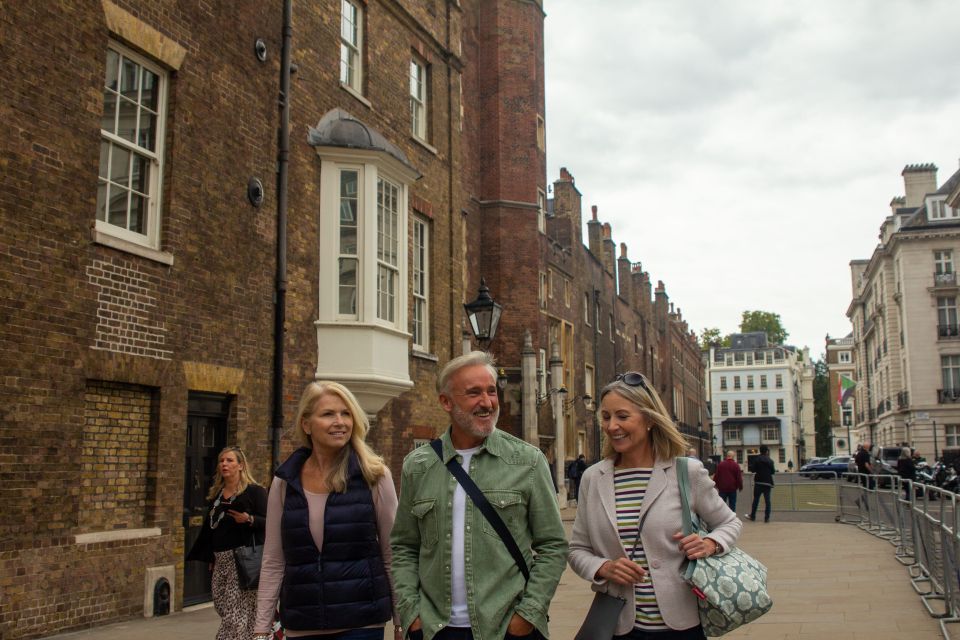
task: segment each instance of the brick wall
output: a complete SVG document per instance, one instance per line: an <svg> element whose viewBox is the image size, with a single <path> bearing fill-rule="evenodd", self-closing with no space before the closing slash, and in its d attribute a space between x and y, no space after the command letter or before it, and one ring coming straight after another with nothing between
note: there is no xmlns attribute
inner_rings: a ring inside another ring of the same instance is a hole
<svg viewBox="0 0 960 640"><path fill-rule="evenodd" d="M85 419L80 460L81 469L80 478L81 485L79 529L93 531L123 528L139 528L145 526L148 488L147 471L151 461L151 426L155 424L152 393L149 389L128 385L97 381L88 381L85 393Z"/></svg>

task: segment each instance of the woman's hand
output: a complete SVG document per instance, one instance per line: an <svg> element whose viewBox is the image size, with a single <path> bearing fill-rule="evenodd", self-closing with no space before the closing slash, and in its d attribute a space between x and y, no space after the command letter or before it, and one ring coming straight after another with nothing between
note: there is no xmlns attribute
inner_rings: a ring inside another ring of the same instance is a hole
<svg viewBox="0 0 960 640"><path fill-rule="evenodd" d="M672 536L674 540L678 541L679 549L689 560L699 559L708 557L718 552L719 546L717 542L710 538L702 538L696 533L684 537L682 532L679 531Z"/></svg>
<svg viewBox="0 0 960 640"><path fill-rule="evenodd" d="M598 570L595 577L602 578L621 585L628 586L647 580L647 572L636 563L626 558L617 558L619 559L606 561Z"/></svg>
<svg viewBox="0 0 960 640"><path fill-rule="evenodd" d="M249 513L241 512L234 510L227 510L226 514L233 518L234 521L239 524L252 524L253 518Z"/></svg>

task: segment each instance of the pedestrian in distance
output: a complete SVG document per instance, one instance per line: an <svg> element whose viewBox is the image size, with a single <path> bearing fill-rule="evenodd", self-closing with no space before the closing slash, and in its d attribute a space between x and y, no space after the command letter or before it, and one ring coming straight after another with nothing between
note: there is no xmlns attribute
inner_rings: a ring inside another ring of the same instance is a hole
<svg viewBox="0 0 960 640"><path fill-rule="evenodd" d="M296 416L296 429L301 445L277 468L269 495L266 535L257 610L254 640L269 639L278 602L282 624L289 637L334 638L341 640L382 640L386 621L394 617L394 640L402 638L395 616L391 585L391 552L389 537L396 513L397 495L389 469L365 441L370 423L355 397L345 386L327 380L308 383L302 394Z"/></svg>
<svg viewBox="0 0 960 640"><path fill-rule="evenodd" d="M267 505L267 491L253 479L246 455L239 446L228 446L220 452L213 482L208 497L210 508L199 536L185 559L207 562L213 573L211 583L214 607L221 620L215 640L247 640L253 632L256 609L257 589L242 589L233 552L235 548L263 543Z"/></svg>
<svg viewBox="0 0 960 640"><path fill-rule="evenodd" d="M564 569L567 545L548 463L540 449L495 428L499 415L497 375L491 355L476 351L450 360L440 371L437 382L440 405L450 418L450 427L436 440L407 454L403 464L399 510L392 535L394 579L400 618L410 640L537 639L548 638L547 615L549 605ZM502 536L473 500L486 496L486 507L497 513L507 529ZM511 553L509 539L515 544Z"/></svg>
<svg viewBox="0 0 960 640"><path fill-rule="evenodd" d="M775 466L769 455L769 447L764 445L759 448L760 454L753 460L754 482L754 490L751 511L746 517L752 521L756 521L756 514L761 496L763 497L765 509L764 522L770 522L772 507L771 494L774 483L773 476L776 472Z"/></svg>
<svg viewBox="0 0 960 640"><path fill-rule="evenodd" d="M697 596L683 580L681 567L685 561L728 552L736 543L743 525L719 496L703 465L695 459L687 460L692 508L710 532L705 538L695 532L685 537L681 531L682 505L676 469L678 457L685 457L686 443L655 390L639 372L621 374L600 392L600 417L603 434L602 459L585 471L570 545L569 562L575 573L591 583L592 590L623 598L626 602L616 623L615 640L701 640L705 638L698 616Z"/></svg>
<svg viewBox="0 0 960 640"><path fill-rule="evenodd" d="M876 461L873 452L873 447L871 443L867 442L859 446L854 460L859 474L862 474L861 481L861 485L870 489L875 489L875 480L873 476L876 469Z"/></svg>
<svg viewBox="0 0 960 640"><path fill-rule="evenodd" d="M904 499L909 502L912 483L916 478L916 466L909 447L903 447L897 462L897 472L902 481L904 492Z"/></svg>
<svg viewBox="0 0 960 640"><path fill-rule="evenodd" d="M574 500L578 499L580 483L583 473L587 467L584 454L580 454L575 460L571 461L568 467L567 474L571 481L572 495Z"/></svg>
<svg viewBox="0 0 960 640"><path fill-rule="evenodd" d="M735 452L732 450L726 452L726 457L717 466L714 478L719 495L727 504L732 511L736 512L737 493L743 489L743 476L741 468L735 459Z"/></svg>

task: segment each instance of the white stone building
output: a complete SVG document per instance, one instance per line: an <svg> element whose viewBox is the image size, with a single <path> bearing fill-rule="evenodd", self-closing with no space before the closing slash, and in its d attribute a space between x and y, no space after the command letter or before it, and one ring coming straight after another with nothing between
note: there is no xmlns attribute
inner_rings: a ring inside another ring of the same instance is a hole
<svg viewBox="0 0 960 640"><path fill-rule="evenodd" d="M853 326L855 378L857 382L854 442L869 442L883 446L898 446L907 443L928 458L948 452L960 456L960 325L957 306L960 287L957 276L957 262L960 258L960 170L938 189L936 167L931 164L906 166L902 173L906 195L891 200L891 213L880 226L880 242L869 259L850 261L853 297L846 313Z"/></svg>
<svg viewBox="0 0 960 640"><path fill-rule="evenodd" d="M800 351L790 346L769 345L765 332L732 334L730 348L711 346L708 355L707 393L711 409L716 454L733 449L738 463L745 464L764 444L770 448L770 455L780 470L798 469L802 460L813 455L814 435L812 386L814 373L807 349Z"/></svg>

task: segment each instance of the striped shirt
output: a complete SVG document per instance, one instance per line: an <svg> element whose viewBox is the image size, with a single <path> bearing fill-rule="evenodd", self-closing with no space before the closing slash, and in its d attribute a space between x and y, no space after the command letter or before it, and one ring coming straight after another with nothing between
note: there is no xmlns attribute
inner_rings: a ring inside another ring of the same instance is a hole
<svg viewBox="0 0 960 640"><path fill-rule="evenodd" d="M625 468L614 470L614 481L618 535L629 557L639 564L649 574L649 568L638 530L639 514L653 469L649 468ZM661 630L670 629L664 623L657 603L651 578L634 586L636 603L635 628L643 630Z"/></svg>

